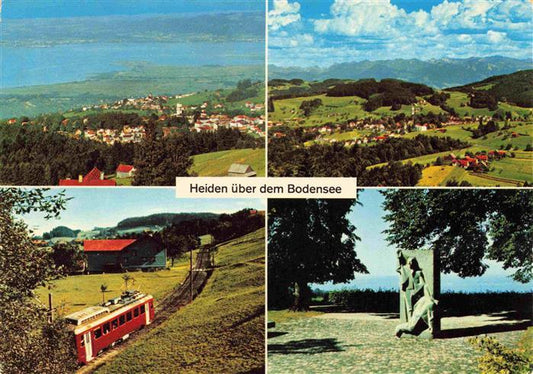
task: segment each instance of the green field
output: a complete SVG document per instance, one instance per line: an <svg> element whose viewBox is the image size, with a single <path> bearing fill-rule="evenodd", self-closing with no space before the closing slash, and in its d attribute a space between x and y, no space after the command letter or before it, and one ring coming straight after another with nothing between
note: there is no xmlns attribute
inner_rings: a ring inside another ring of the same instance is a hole
<svg viewBox="0 0 533 374"><path fill-rule="evenodd" d="M257 149L242 149L214 152L193 156L193 161L192 172L198 173L198 176L226 176L229 168L234 163L238 163L249 164L257 173L259 177L265 176L265 148L259 148Z"/></svg>
<svg viewBox="0 0 533 374"><path fill-rule="evenodd" d="M204 91L198 92L192 95L181 98L173 98L169 99L168 104L171 108L175 108L176 104L179 103L186 106L191 106L200 105L206 102L213 104L222 103L225 110L239 110L248 115L253 115L264 114L264 111L260 113L254 113L245 107L245 103L249 101L255 104L264 104L265 100L265 90L263 82L256 85L257 89L257 93L256 95L239 101L229 102L225 98L234 91L234 88L224 89L220 89L213 91Z"/></svg>
<svg viewBox="0 0 533 374"><path fill-rule="evenodd" d="M464 181L469 183L474 186L481 187L492 187L496 186L507 187L516 187L521 184L524 180L518 180L514 183L511 179L501 180L491 179L491 172L488 173L482 176L474 175L462 168L454 166L431 166L425 168L422 172L422 177L416 185L425 187L434 186L445 186L447 182L454 180L459 183ZM502 175L497 178L504 178Z"/></svg>
<svg viewBox="0 0 533 374"><path fill-rule="evenodd" d="M274 101L275 112L269 112L269 120L276 122L284 122L290 125L299 126L319 126L328 123L344 123L349 120L356 118L380 118L383 116L393 116L402 113L409 116L411 115L411 105L402 105L401 109L392 112L389 107L382 107L372 112L368 112L363 109L365 99L357 96L335 97L329 97L324 94L306 97L302 97L279 100ZM312 111L308 117L304 116L303 111L298 109L303 101L307 101L317 99L322 100L322 105ZM426 114L430 112L437 113L444 112L439 108L428 103L420 106L420 113Z"/></svg>
<svg viewBox="0 0 533 374"><path fill-rule="evenodd" d="M511 123L511 128L488 134L486 136L475 139L471 137L472 133L464 128L477 128L477 124L447 126L445 134L431 129L421 134L428 136L450 137L471 143L469 148L443 152L402 160L403 163L411 162L425 166L434 162L437 157L444 157L452 153L459 157L463 157L466 152L475 152L495 150L511 146L509 153L513 152L515 157L507 157L490 163L490 171L484 176L471 174L463 169L455 167L444 167L432 166L423 170L423 176L417 185L422 186L432 186L445 185L449 180L466 181L475 186L514 186L525 181L533 182L533 152L527 152L523 151L526 146L533 143L533 124ZM420 132L412 132L403 136L407 138L414 138ZM371 168L384 166L385 162L368 167ZM503 128L504 122L498 124ZM518 137L512 136L513 131Z"/></svg>
<svg viewBox="0 0 533 374"><path fill-rule="evenodd" d="M361 106L365 100L354 96L342 97L328 97L325 95L315 95L315 96L277 100L274 102L275 112L269 112L269 120L276 122L286 122L292 125L307 126L318 126L329 122L334 123L341 122L345 122L350 119L357 117L361 118L369 115L369 113L364 111ZM309 117L305 117L299 108L302 102L319 98L318 99L322 100L323 105L314 110Z"/></svg>
<svg viewBox="0 0 533 374"><path fill-rule="evenodd" d="M462 92L445 91L450 94L450 98L447 100L447 104L451 107L454 108L457 114L462 117L465 116L491 116L497 111L492 111L487 108L473 108L468 106L469 99L467 94ZM516 106L509 105L509 104L500 102L498 104L498 108L506 112L509 111L512 113L513 117L518 116L523 116L531 113L531 109L527 108L523 108Z"/></svg>
<svg viewBox="0 0 533 374"><path fill-rule="evenodd" d="M166 321L152 330L129 346L112 361L98 369L97 373L233 373L260 372L264 366L264 317L265 267L264 228L220 247L216 256L216 267L202 292L192 303L176 312Z"/></svg>
<svg viewBox="0 0 533 374"><path fill-rule="evenodd" d="M508 158L504 158L500 160L491 163L491 169L487 175L501 178L514 180L519 181L531 181L533 174L533 160L531 157L528 159Z"/></svg>
<svg viewBox="0 0 533 374"><path fill-rule="evenodd" d="M46 288L38 288L37 295L43 304L47 305L48 296L48 292L52 292L54 301L54 305L57 309L57 315L65 315L82 309L86 307L96 305L102 302L102 294L99 287L104 283L108 287L104 298L108 299L119 296L124 290L124 280L122 279L123 273L110 273L108 274L98 274L69 276L52 282L50 291ZM176 265L169 270L164 270L153 272L143 272L141 271L128 273L134 278L133 284L130 280L128 288L134 288L144 293L153 295L156 301L158 301L173 288L184 280L189 270L189 262L188 257L183 257L174 263Z"/></svg>

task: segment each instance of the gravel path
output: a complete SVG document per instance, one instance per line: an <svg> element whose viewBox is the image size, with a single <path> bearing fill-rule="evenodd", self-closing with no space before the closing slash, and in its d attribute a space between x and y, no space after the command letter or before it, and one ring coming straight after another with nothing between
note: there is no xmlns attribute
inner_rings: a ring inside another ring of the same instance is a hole
<svg viewBox="0 0 533 374"><path fill-rule="evenodd" d="M479 327L499 325L505 327L508 323L517 323L500 317L477 316L446 318L442 320L442 329L447 330L463 337L427 340L407 336L400 339L394 338L394 328L399 322L396 315L381 315L362 313L327 313L317 317L298 319L279 324L274 329L269 329L268 350L268 373L423 373L455 374L462 373L478 373L476 359L478 355L466 340L465 333L472 335ZM514 345L524 331L509 331L492 334L501 342L507 345Z"/></svg>

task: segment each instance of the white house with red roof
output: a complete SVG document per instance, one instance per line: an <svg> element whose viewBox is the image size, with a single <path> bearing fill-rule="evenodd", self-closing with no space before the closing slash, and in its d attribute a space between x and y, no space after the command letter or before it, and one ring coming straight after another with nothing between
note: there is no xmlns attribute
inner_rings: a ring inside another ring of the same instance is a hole
<svg viewBox="0 0 533 374"><path fill-rule="evenodd" d="M120 163L116 170L116 177L119 178L129 178L133 177L136 169L135 169L133 165L121 164Z"/></svg>

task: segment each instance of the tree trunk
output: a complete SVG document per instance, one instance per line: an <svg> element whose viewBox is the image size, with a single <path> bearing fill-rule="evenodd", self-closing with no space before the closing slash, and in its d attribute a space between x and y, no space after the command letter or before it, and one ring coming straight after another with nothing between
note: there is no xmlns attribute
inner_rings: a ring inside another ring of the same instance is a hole
<svg viewBox="0 0 533 374"><path fill-rule="evenodd" d="M291 308L292 311L308 311L311 297L311 291L306 281L297 281L294 285L294 302Z"/></svg>

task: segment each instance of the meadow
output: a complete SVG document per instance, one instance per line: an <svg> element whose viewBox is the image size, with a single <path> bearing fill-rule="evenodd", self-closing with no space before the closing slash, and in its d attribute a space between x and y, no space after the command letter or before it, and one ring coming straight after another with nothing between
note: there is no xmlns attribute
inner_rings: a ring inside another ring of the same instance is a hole
<svg viewBox="0 0 533 374"><path fill-rule="evenodd" d="M261 372L264 367L264 319L265 265L264 228L234 240L218 248L213 272L202 292L192 303L177 311L167 320L130 345L111 362L99 368L96 373L134 373L147 372L154 373L243 372Z"/></svg>
<svg viewBox="0 0 533 374"><path fill-rule="evenodd" d="M193 156L193 165L191 170L201 176L223 176L227 175L228 170L232 163L236 163L249 164L257 173L259 177L265 176L265 148L259 148L257 149L243 149L214 152L203 154Z"/></svg>
<svg viewBox="0 0 533 374"><path fill-rule="evenodd" d="M125 290L124 273L109 273L107 274L73 275L60 279L51 282L50 286L37 289L36 294L43 305L48 305L48 293L52 292L54 307L57 315L62 316L102 302L102 293L100 289L101 285L107 285L106 299L117 297ZM129 289L136 289L144 293L154 296L156 303L175 287L185 280L189 270L189 261L188 256L183 256L175 262L174 266L167 270L148 272L137 271L127 273L134 278L128 284Z"/></svg>
<svg viewBox="0 0 533 374"><path fill-rule="evenodd" d="M269 119L274 122L281 122L293 126L319 126L329 123L341 123L356 118L371 118L378 119L384 116L392 117L397 115L404 114L409 118L412 114L412 105L401 105L400 109L394 111L387 105L370 112L365 111L363 107L366 99L357 96L331 97L322 94L318 95L274 100L274 111L269 113ZM491 116L497 111L486 108L473 108L467 105L469 101L467 94L461 92L443 91L451 95L446 103L461 117L470 116L474 117L481 116ZM422 97L417 97L419 102L416 106L416 114L427 114L431 112L435 114L446 113L443 109L424 101ZM531 109L523 108L505 103L499 103L499 109L505 112L510 112L513 117L523 117L531 114ZM316 99L322 100L322 105L311 112L309 116L304 116L303 111L299 109L302 102Z"/></svg>
<svg viewBox="0 0 533 374"><path fill-rule="evenodd" d="M466 129L475 129L478 125L456 125L446 126L446 132L442 133L435 130L429 130L421 133L427 136L445 137L447 136L467 142L472 145L466 148L443 152L402 160L402 163L410 162L414 164L420 164L425 166L422 177L417 186L441 186L452 180L459 182L465 181L475 186L498 186L507 187L521 185L524 181L533 182L533 152L523 151L528 144L533 144L533 126L529 123L516 122L511 124L510 129L501 130L476 139L472 138L472 133ZM486 152L509 147L509 156L499 160L491 161L489 172L482 174L474 174L458 167L452 166L432 166L431 164L439 157L443 158L453 153L458 157L463 157L466 152L476 153L482 151ZM414 138L420 132L411 132L403 136L407 138ZM384 163L371 165L369 168L384 166ZM510 157L511 151L516 157ZM505 124L500 122L500 128ZM518 134L513 138L513 133Z"/></svg>

